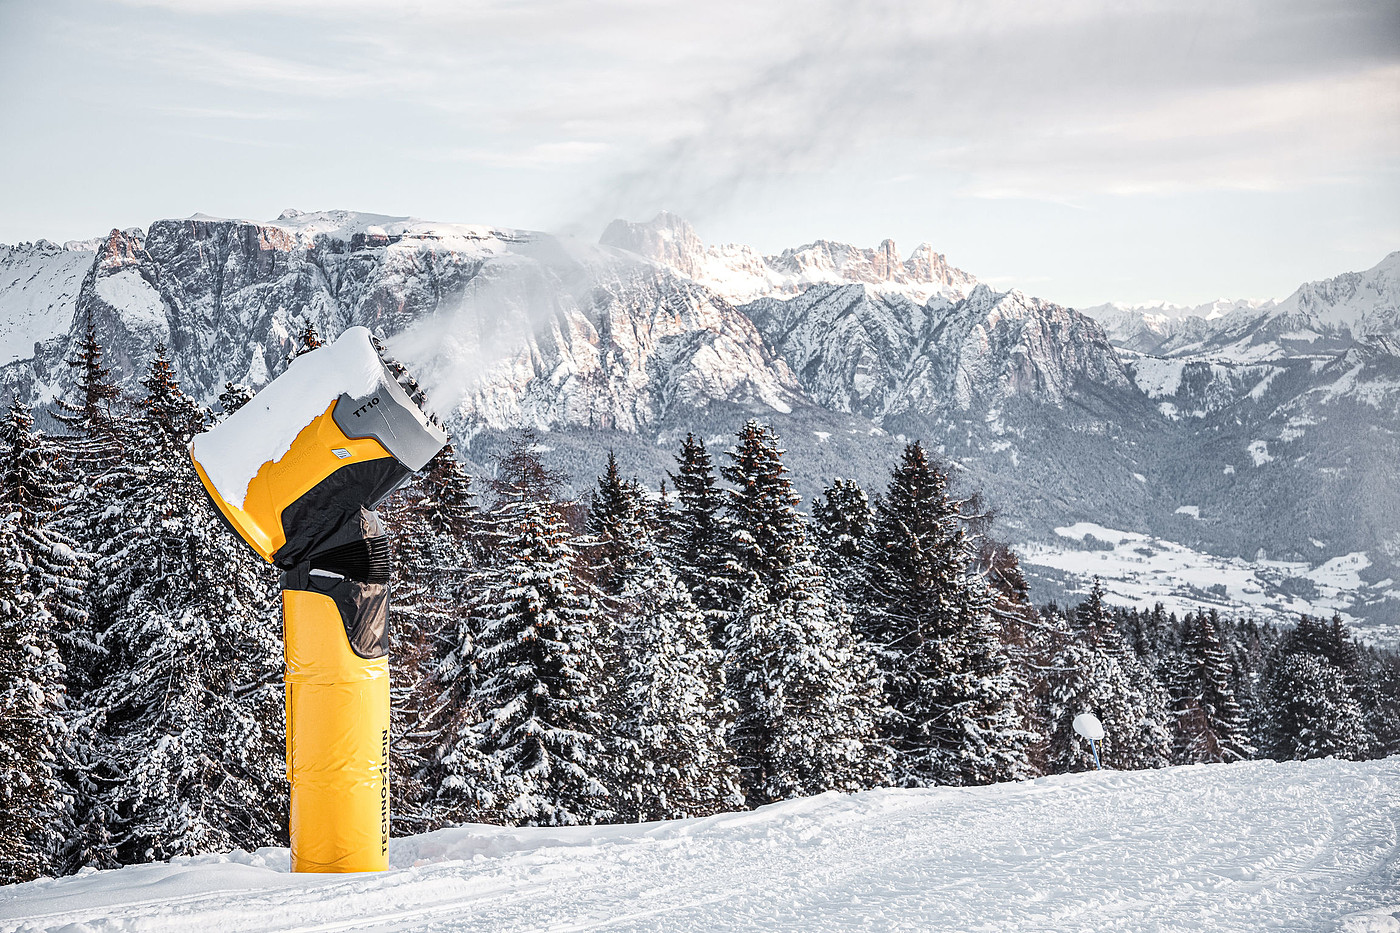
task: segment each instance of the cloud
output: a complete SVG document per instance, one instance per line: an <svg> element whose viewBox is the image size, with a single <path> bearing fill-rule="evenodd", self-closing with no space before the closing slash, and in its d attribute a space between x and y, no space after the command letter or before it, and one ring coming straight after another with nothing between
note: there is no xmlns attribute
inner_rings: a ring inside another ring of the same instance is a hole
<svg viewBox="0 0 1400 933"><path fill-rule="evenodd" d="M323 102L341 103L336 119L403 120L405 156L507 169L578 171L577 202L562 208L587 233L615 216L645 217L663 206L698 219L790 178L836 172L907 178L979 198L1031 198L1065 204L1095 194L1152 194L1219 189L1268 190L1321 184L1378 170L1400 156L1400 4L1347 0L1045 0L1032 4L1007 0L783 0L773 3L660 4L643 0L545 0L462 3L451 0L128 0L100 42L134 69L148 70L165 95L190 86L213 86L221 95L166 102L251 124L260 113L315 113Z"/></svg>
<svg viewBox="0 0 1400 933"><path fill-rule="evenodd" d="M1268 191L1350 179L1400 160L1400 65L1386 65L1352 74L1234 87L1197 89L1130 110L1091 110L1063 116L1052 125L1037 124L1022 134L984 134L972 145L928 156L929 165L966 174L965 193L982 197L1070 198L1084 194L1158 194L1213 189Z"/></svg>
<svg viewBox="0 0 1400 933"><path fill-rule="evenodd" d="M982 197L1024 197L1058 201L1084 194L1271 188L1319 184L1394 161L1400 132L1400 7L1363 3L1248 2L1227 4L1047 3L1032 5L886 2L873 5L807 4L804 42L786 58L760 62L695 104L695 127L665 141L605 182L580 212L583 227L612 215L643 216L661 206L698 216L784 175L823 171L852 158L879 158L959 181L961 192Z"/></svg>
<svg viewBox="0 0 1400 933"><path fill-rule="evenodd" d="M610 147L604 143L575 140L553 143L543 143L519 149L495 149L473 148L433 149L415 151L414 156L421 161L463 163L495 167L518 168L522 167L539 168L569 167L598 161L610 151Z"/></svg>

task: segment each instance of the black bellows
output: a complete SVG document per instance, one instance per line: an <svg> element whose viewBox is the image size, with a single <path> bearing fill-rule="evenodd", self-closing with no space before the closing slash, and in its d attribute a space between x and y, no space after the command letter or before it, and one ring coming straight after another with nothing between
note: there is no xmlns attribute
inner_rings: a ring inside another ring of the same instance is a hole
<svg viewBox="0 0 1400 933"><path fill-rule="evenodd" d="M389 583L391 562L388 536L377 536L344 543L313 555L309 561L312 568L338 574L348 579L364 583Z"/></svg>

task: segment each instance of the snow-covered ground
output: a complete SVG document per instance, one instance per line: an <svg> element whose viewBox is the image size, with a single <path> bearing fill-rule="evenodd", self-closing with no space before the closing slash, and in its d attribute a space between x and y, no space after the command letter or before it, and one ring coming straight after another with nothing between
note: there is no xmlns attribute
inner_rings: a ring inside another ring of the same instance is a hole
<svg viewBox="0 0 1400 933"><path fill-rule="evenodd" d="M1291 625L1301 613L1326 618L1337 612L1366 639L1385 645L1400 644L1400 627L1377 622L1363 623L1348 612L1359 600L1400 599L1400 588L1390 579L1368 584L1360 576L1372 563L1363 551L1312 564L1299 561L1257 560L1251 561L1208 554L1177 543L1139 533L1112 529L1085 521L1054 530L1066 544L1030 543L1017 548L1022 561L1032 572L1040 566L1078 578L1086 592L1089 579L1100 577L1112 603L1150 609L1160 601L1167 611L1180 614L1213 610ZM1199 520L1201 511L1195 506L1183 506L1176 511Z"/></svg>
<svg viewBox="0 0 1400 933"><path fill-rule="evenodd" d="M502 931L944 930L995 931L1291 930L1400 931L1400 763L1400 757L1374 762L1258 762L1137 772L1086 773L983 788L877 791L851 796L829 794L735 814L672 823L551 830L468 826L394 841L387 873L337 876L290 875L286 849L201 857L0 888L0 932L104 933L111 931Z"/></svg>

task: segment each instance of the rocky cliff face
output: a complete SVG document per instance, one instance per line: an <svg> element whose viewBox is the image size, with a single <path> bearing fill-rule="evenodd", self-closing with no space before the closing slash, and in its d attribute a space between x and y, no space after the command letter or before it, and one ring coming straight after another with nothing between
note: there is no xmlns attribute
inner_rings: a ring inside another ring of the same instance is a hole
<svg viewBox="0 0 1400 933"><path fill-rule="evenodd" d="M988 410L1011 400L1062 407L1085 381L1112 392L1136 393L1119 358L1096 323L1065 308L1016 292L998 293L981 284L956 303L938 295L920 306L901 293L878 293L861 285L814 286L795 299L762 299L743 308L794 369L806 390L823 406L864 416L881 425L892 416L908 420Z"/></svg>
<svg viewBox="0 0 1400 933"><path fill-rule="evenodd" d="M33 357L36 345L66 333L70 325L79 290L88 271L92 267L97 242L77 242L61 245L41 240L12 246L0 245L0 367Z"/></svg>
<svg viewBox="0 0 1400 933"><path fill-rule="evenodd" d="M168 345L186 386L208 403L228 380L261 386L283 367L295 335L310 321L329 336L355 324L370 327L410 361L450 426L464 434L515 426L613 428L634 432L654 426L673 409L722 401L783 412L807 401L785 362L768 348L749 319L726 302L669 269L540 234L328 214L289 216L270 224L201 218L153 223L148 231L113 231L101 246L74 301L71 331L48 340L33 358L7 370L6 380L39 403L71 388L72 375L61 361L72 354L90 315L119 378L131 384L157 342Z"/></svg>
<svg viewBox="0 0 1400 933"><path fill-rule="evenodd" d="M707 247L684 220L665 211L646 224L615 220L604 232L600 244L632 253L678 272L731 301L740 304L766 297L799 295L812 286L863 283L882 293L899 294L921 303L933 296L962 297L977 282L971 275L953 267L928 244L922 244L906 259L902 259L894 242L888 239L872 250L823 239L767 257L742 244Z"/></svg>

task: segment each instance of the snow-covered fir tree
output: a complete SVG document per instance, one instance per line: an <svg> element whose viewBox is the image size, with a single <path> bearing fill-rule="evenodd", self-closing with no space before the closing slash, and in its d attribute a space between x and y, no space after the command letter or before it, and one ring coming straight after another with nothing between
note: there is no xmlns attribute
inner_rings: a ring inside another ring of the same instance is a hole
<svg viewBox="0 0 1400 933"><path fill-rule="evenodd" d="M1365 715L1356 695L1360 669L1360 650L1339 619L1330 624L1304 615L1296 626L1281 637L1268 658L1261 705L1261 754L1277 760L1304 759L1332 756L1354 760L1363 756L1371 741L1365 730Z"/></svg>
<svg viewBox="0 0 1400 933"><path fill-rule="evenodd" d="M1103 600L1103 585L1096 578L1088 600L1073 611L1071 619L1059 615L1052 619L1060 634L1060 645L1045 697L1048 735L1047 764L1052 773L1084 770L1094 767L1090 743L1072 730L1072 719L1083 712L1095 713L1105 728L1105 738L1099 744L1103 767L1125 770L1165 767L1170 763L1172 743L1168 694L1154 677L1123 644Z"/></svg>
<svg viewBox="0 0 1400 933"><path fill-rule="evenodd" d="M314 321L308 318L302 330L292 339L291 348L285 358L285 363L289 364L295 359L319 348L324 345Z"/></svg>
<svg viewBox="0 0 1400 933"><path fill-rule="evenodd" d="M590 539L587 560L595 587L614 597L620 589L619 577L631 570L640 550L639 538L648 533L645 506L637 489L622 480L614 454L610 450L604 475L599 478L589 506L587 528Z"/></svg>
<svg viewBox="0 0 1400 933"><path fill-rule="evenodd" d="M402 490L389 499L381 511L394 540L393 590L389 622L394 675L391 686L391 811L394 831L405 834L436 828L442 821L437 793L442 776L439 759L445 734L454 724L453 708L464 703L472 685L466 667L473 646L467 610L473 564L473 538L477 513L469 479L449 444Z"/></svg>
<svg viewBox="0 0 1400 933"><path fill-rule="evenodd" d="M92 315L89 310L83 336L74 355L64 360L76 372L77 394L75 400L57 399L54 415L70 432L59 441L70 484L66 503L55 528L73 540L81 542L87 540L83 532L93 530L107 506L95 488L106 472L119 466L125 455L128 412L109 367L103 364L105 350L99 340ZM95 666L98 653L89 627L78 621L73 636L79 646L86 645L87 658L73 658L70 670L76 671L73 687L80 695L89 669Z"/></svg>
<svg viewBox="0 0 1400 933"><path fill-rule="evenodd" d="M865 492L855 480L837 478L811 504L812 534L819 562L836 589L846 599L852 598L859 576L863 540L873 524L874 513Z"/></svg>
<svg viewBox="0 0 1400 933"><path fill-rule="evenodd" d="M907 444L885 496L877 503L872 527L864 537L858 601L858 630L873 650L883 677L885 701L892 712L885 720L881 735L894 752L895 781L908 787L938 784L980 784L1029 776L1028 746L1032 740L1016 702L1020 691L1000 640L1000 625L992 616L993 596L983 576L974 569L972 543L949 493L946 474L932 463L920 443Z"/></svg>
<svg viewBox="0 0 1400 933"><path fill-rule="evenodd" d="M1271 667L1265 686L1264 706L1266 715L1262 753L1277 760L1307 759L1331 756L1347 759L1360 758L1367 743L1360 707L1347 684L1344 673L1328 660L1310 652L1280 655Z"/></svg>
<svg viewBox="0 0 1400 933"><path fill-rule="evenodd" d="M753 805L830 790L854 790L886 780L888 764L876 735L879 684L872 661L854 639L850 617L832 593L817 563L773 429L751 420L741 430L722 473L732 486L727 495L729 592L742 595L724 614L725 689L735 712L728 739L738 759L746 796Z"/></svg>
<svg viewBox="0 0 1400 933"><path fill-rule="evenodd" d="M713 462L702 440L688 433L676 458L677 468L670 476L675 496L674 510L669 512L670 525L666 536L668 561L690 592L696 605L706 616L713 640L718 646L723 638L724 613L737 596L730 590L731 580L725 569L728 558L729 533L724 516L725 494L718 484Z"/></svg>
<svg viewBox="0 0 1400 933"><path fill-rule="evenodd" d="M1353 687L1358 683L1361 666L1361 651L1355 639L1339 616L1335 615L1328 621L1303 614L1293 628L1284 633L1277 642L1277 650L1281 653L1308 653L1323 658L1343 673L1349 685Z"/></svg>
<svg viewBox="0 0 1400 933"><path fill-rule="evenodd" d="M60 758L67 743L63 664L52 638L55 621L28 581L27 555L15 535L14 515L0 515L0 884L30 880L42 874L55 874L68 821L66 789L60 775Z"/></svg>
<svg viewBox="0 0 1400 933"><path fill-rule="evenodd" d="M58 526L59 510L65 504L67 483L55 466L62 454L57 445L35 431L30 411L15 400L0 423L0 516L10 515L29 587L57 622L56 636L61 647L87 619L85 583L89 575L87 557Z"/></svg>
<svg viewBox="0 0 1400 933"><path fill-rule="evenodd" d="M115 419L114 409L119 399L120 393L108 367L103 365L105 351L98 338L93 316L89 310L86 319L84 335L74 356L66 359L66 364L76 370L78 397L74 402L60 398L57 402L56 418L80 436L102 438Z"/></svg>
<svg viewBox="0 0 1400 933"><path fill-rule="evenodd" d="M162 346L142 383L147 393L129 430L131 455L119 469L109 470L93 491L106 505L89 530L96 552L92 581L94 626L105 656L78 723L79 763L83 769L77 861L98 866L269 844L282 837L285 818L277 802L285 799L280 671L282 666L274 573L220 524L185 451L189 440L205 423L205 413L182 392Z"/></svg>
<svg viewBox="0 0 1400 933"><path fill-rule="evenodd" d="M712 647L707 625L685 587L662 559L644 493L637 483L623 481L611 454L590 509L589 530L594 540L593 575L612 620L613 697L608 709L613 719L618 771L614 789L618 819L628 821L667 819L706 815L743 805L737 768L725 738L719 651Z"/></svg>
<svg viewBox="0 0 1400 933"><path fill-rule="evenodd" d="M480 590L472 606L475 639L472 656L477 685L471 696L475 714L460 725L444 756L443 801L453 814L473 813L526 825L567 825L598 822L611 816L608 800L615 767L610 757L603 714L603 667L593 601L576 585L576 554L559 511L518 487L494 512L497 539L495 564L478 577Z"/></svg>
<svg viewBox="0 0 1400 933"><path fill-rule="evenodd" d="M1393 653L1381 654L1377 652L1372 656L1367 677L1358 697L1363 713L1363 730L1370 740L1366 758L1381 758L1400 753L1400 658Z"/></svg>
<svg viewBox="0 0 1400 933"><path fill-rule="evenodd" d="M1183 625L1181 647L1169 663L1167 685L1172 704L1174 743L1173 762L1179 764L1226 762L1245 759L1252 752L1243 715L1235 698L1230 663L1217 631L1218 618L1212 613L1188 616Z"/></svg>
<svg viewBox="0 0 1400 933"><path fill-rule="evenodd" d="M711 646L706 621L675 574L652 552L623 581L619 599L626 608L618 621L619 664L618 685L621 702L618 796L620 818L630 820L672 819L706 815L742 806L744 801L735 757L726 739L719 652Z"/></svg>
<svg viewBox="0 0 1400 933"><path fill-rule="evenodd" d="M227 381L224 390L218 397L220 408L224 416L231 415L253 399L254 391L245 384Z"/></svg>

